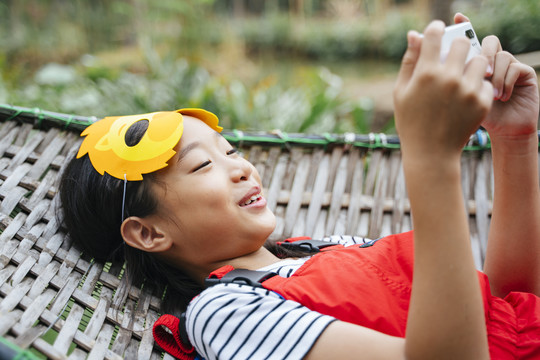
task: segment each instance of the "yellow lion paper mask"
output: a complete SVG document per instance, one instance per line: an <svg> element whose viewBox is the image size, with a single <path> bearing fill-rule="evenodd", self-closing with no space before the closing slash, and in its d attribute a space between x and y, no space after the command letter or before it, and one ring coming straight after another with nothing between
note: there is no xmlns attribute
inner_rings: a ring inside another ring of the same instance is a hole
<svg viewBox="0 0 540 360"><path fill-rule="evenodd" d="M91 162L94 168L102 175L106 172L110 175L121 180L135 181L143 179L142 174L151 173L167 166L167 162L176 153L173 149L179 141L183 133L183 115L191 116L200 119L217 132L221 132L222 128L218 124L218 119L213 113L200 109L182 109L175 111L157 112L144 114L114 117L107 117L91 125L82 132L80 136L86 136L78 151L77 159L88 153ZM127 145L125 139L126 134L130 127L137 122L145 120L149 122L145 133L138 143L132 146Z"/></svg>

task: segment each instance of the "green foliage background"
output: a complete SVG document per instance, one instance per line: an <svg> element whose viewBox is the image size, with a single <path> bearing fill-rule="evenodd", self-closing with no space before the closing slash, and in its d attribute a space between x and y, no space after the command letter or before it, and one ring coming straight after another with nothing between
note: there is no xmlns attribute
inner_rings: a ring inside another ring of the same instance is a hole
<svg viewBox="0 0 540 360"><path fill-rule="evenodd" d="M332 1L313 2L314 12L299 17L284 9L287 2L279 1L262 9L259 13L236 16L219 1L133 0L69 0L5 0L0 3L0 102L55 111L98 116L147 112L182 107L203 107L218 114L227 128L258 130L280 129L291 132L366 132L371 130L374 114L373 101L368 97L357 97L346 92L341 77L330 71L328 65L362 64L367 59L395 64L395 69L406 47L405 36L408 29L421 30L429 20L397 5L378 17L363 16L353 20L328 16L323 5ZM505 49L517 53L540 50L540 6L537 0L492 0L467 2L467 8L460 9L470 16L480 37L493 33L499 36ZM242 67L247 63L244 58L272 58L276 62L293 60L298 63L321 64L300 72L295 70L282 77L262 70L254 76L243 77ZM383 130L391 131L393 119L387 118Z"/></svg>

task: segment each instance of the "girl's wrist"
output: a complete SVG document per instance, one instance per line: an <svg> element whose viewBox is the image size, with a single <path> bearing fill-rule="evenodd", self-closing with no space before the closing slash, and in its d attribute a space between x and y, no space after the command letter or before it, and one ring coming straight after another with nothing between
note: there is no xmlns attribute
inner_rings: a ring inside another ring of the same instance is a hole
<svg viewBox="0 0 540 360"><path fill-rule="evenodd" d="M460 164L462 150L458 147L454 146L442 146L439 144L431 146L420 146L415 143L402 143L402 155L403 163L412 164L410 166L430 168L454 168L456 164Z"/></svg>
<svg viewBox="0 0 540 360"><path fill-rule="evenodd" d="M532 153L537 154L538 152L538 134L536 131L532 133L520 135L490 135L493 152L504 154L506 156L521 156Z"/></svg>
<svg viewBox="0 0 540 360"><path fill-rule="evenodd" d="M451 181L460 181L460 154L452 155L423 154L418 156L408 155L403 155L403 163L404 173L409 184L416 182L425 185L432 181L437 183Z"/></svg>

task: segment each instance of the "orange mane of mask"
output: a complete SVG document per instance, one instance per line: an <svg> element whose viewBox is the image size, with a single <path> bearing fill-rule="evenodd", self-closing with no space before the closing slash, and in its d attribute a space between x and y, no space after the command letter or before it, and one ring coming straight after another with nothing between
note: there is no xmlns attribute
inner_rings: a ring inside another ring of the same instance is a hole
<svg viewBox="0 0 540 360"><path fill-rule="evenodd" d="M88 153L91 162L94 168L102 175L106 172L110 175L121 180L138 181L143 179L142 174L151 173L167 166L167 162L176 153L173 149L179 141L183 133L183 115L195 117L206 123L209 127L220 133L222 129L218 124L218 119L213 113L200 109L178 109L180 110L115 117L107 117L87 127L80 135L85 137L77 154L78 159ZM144 120L148 121L148 126L146 132L137 144L130 146L126 144L125 136L130 127L137 122Z"/></svg>

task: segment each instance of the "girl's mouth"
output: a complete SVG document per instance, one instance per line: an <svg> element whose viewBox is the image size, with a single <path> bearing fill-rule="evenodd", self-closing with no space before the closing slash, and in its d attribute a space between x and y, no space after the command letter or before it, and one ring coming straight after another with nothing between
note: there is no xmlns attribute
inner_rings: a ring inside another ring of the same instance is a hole
<svg viewBox="0 0 540 360"><path fill-rule="evenodd" d="M262 198L262 196L259 192L258 194L253 195L244 202L240 204L241 207L250 205L251 204L256 202Z"/></svg>

